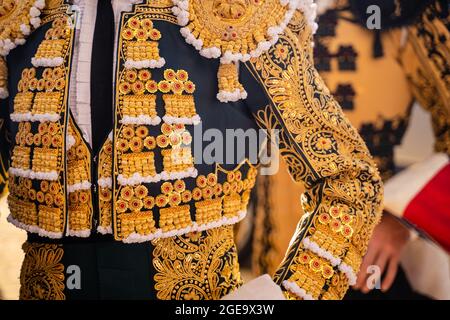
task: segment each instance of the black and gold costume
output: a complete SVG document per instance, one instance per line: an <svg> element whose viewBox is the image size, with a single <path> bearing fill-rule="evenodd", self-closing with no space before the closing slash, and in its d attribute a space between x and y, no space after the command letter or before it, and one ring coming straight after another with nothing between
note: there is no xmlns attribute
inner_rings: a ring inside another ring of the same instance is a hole
<svg viewBox="0 0 450 320"><path fill-rule="evenodd" d="M379 168L383 179L387 180L400 170L394 162L394 147L399 145L408 126L412 103L414 99L431 112L436 135L436 151L448 153L449 116L448 111L449 79L449 21L448 10L443 1L425 1L419 6L415 6L408 1L378 1L387 5L385 9L392 5L394 19L383 16L383 21L391 21L392 25L382 32L367 30L365 26L367 5L376 3L362 1L335 0L337 1L318 1L320 7L319 28L315 36L314 58L316 67L344 111L365 141ZM256 223L253 250L253 269L256 274L274 272L282 259L289 240L286 236L286 230L295 230L295 222L303 213L295 204L304 187L301 183L296 185L283 169L277 175L258 177ZM402 3L407 7L402 10ZM404 26L404 29L394 28ZM281 163L282 169L286 164Z"/></svg>
<svg viewBox="0 0 450 320"><path fill-rule="evenodd" d="M8 167L10 222L29 232L29 241L23 246L26 254L21 277L23 298L115 298L218 299L241 285L232 225L243 219L257 173L257 165L248 152L226 164L201 162L195 149L206 150L195 138L197 125L204 132L211 129L278 129L282 154L294 179L305 184L307 190L302 197L302 206L307 213L300 223L293 242L274 279L290 298L317 299L340 299L354 281L372 230L380 218L382 191L381 179L364 143L342 112L313 66L311 40L315 26L312 2L294 0L236 1L158 0L131 5L120 15L115 58L113 123L101 122L89 108L92 118L91 134L82 129L70 101L76 63L82 61L83 51L77 51L77 28L70 27L75 19L68 4L48 0L40 15L41 25L31 28L26 43L14 48L7 56L9 98L1 102L8 135L2 137L2 146L7 145L4 166ZM64 269L76 264L84 271L80 290L72 290L64 284ZM97 153L91 144L103 130L105 141ZM91 80L102 81L96 70L96 54L92 54ZM0 28L16 30L16 22L5 19ZM106 112L112 112L106 98L104 104L95 104ZM97 12L97 19L106 19L106 9ZM112 127L111 133L106 137L108 130L96 126ZM23 38L19 31L9 37ZM91 104L97 92L91 89ZM11 1L13 11L18 9L15 1ZM41 5L27 1L28 7ZM97 9L106 4L100 0Z"/></svg>

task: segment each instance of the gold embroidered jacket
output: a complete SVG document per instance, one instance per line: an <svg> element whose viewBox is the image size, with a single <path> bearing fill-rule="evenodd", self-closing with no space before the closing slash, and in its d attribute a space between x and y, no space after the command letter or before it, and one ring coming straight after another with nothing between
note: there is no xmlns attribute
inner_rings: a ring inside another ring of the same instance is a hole
<svg viewBox="0 0 450 320"><path fill-rule="evenodd" d="M371 233L380 216L382 191L381 179L366 146L345 116L313 66L311 39L315 27L312 0L221 1L178 0L170 1L159 0L133 5L132 10L121 14L116 57L114 127L98 155L92 155L88 140L80 129L69 105L75 34L71 9L60 1L49 1L45 9L40 1L28 1L23 4L33 17L22 27L8 19L0 24L3 49L10 75L4 90L10 96L1 104L12 140L2 140L11 155L4 151L4 169L8 168L10 222L30 232L63 241L67 237L89 237L93 232L112 233L116 240L128 243L152 241L155 247L153 264L158 273L155 277L159 298L188 298L183 284L192 286L198 274L194 265L186 262L193 258L203 263L209 276L195 281L220 283L229 282L227 287L201 293L203 298L219 298L239 284L236 279L237 260L224 258L233 248L229 226L243 219L257 171L248 154L225 165L194 162L191 145L195 126L202 125L203 129L216 128L223 132L230 128L247 130L259 127L279 130L280 150L294 179L303 182L307 189L301 201L306 214L299 224L295 236L283 262L274 277L290 297L305 299L340 299L355 279ZM186 257L181 268L180 251ZM205 246L213 250L202 255ZM21 11L16 2L13 13Z"/></svg>

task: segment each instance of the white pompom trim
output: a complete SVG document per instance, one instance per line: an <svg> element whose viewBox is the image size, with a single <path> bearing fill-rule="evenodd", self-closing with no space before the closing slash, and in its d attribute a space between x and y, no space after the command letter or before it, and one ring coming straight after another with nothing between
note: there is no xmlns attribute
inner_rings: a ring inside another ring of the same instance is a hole
<svg viewBox="0 0 450 320"><path fill-rule="evenodd" d="M28 169L24 169L11 167L9 169L9 174L19 177L28 178L34 180L45 180L54 181L58 180L59 175L57 171L43 172L36 172L32 170Z"/></svg>
<svg viewBox="0 0 450 320"><path fill-rule="evenodd" d="M117 180L119 185L124 186L134 186L143 183L155 183L160 181L164 181L181 179L191 177L195 178L198 174L198 170L192 167L184 171L176 172L171 172L169 173L165 171L162 172L153 176L142 176L138 173L134 173L131 177L126 178L121 174L118 175ZM99 181L100 184L100 178Z"/></svg>
<svg viewBox="0 0 450 320"><path fill-rule="evenodd" d="M341 263L338 268L341 272L345 274L348 279L350 287L356 284L357 276L356 274L350 266L345 263Z"/></svg>
<svg viewBox="0 0 450 320"><path fill-rule="evenodd" d="M336 257L330 252L320 247L317 243L313 241L308 237L303 239L302 244L304 248L329 261L333 267L337 266L340 271L345 274L349 281L349 284L352 285L356 284L356 280L357 278L356 274L352 268L343 262L340 258Z"/></svg>
<svg viewBox="0 0 450 320"><path fill-rule="evenodd" d="M192 117L175 117L166 115L162 118L165 123L170 124L178 124L193 125L197 125L201 123L201 119L199 115L198 116L197 114Z"/></svg>
<svg viewBox="0 0 450 320"><path fill-rule="evenodd" d="M10 214L7 219L8 222L19 228L28 232L38 234L39 236L46 237L53 239L59 239L63 237L63 233L56 232L52 232L39 228L41 227L28 225L17 220L13 218L14 217Z"/></svg>
<svg viewBox="0 0 450 320"><path fill-rule="evenodd" d="M134 186L143 183L155 183L161 181L161 177L158 173L154 176L142 176L138 173L134 173L131 177L126 178L121 174L118 175L117 180L119 185L126 186Z"/></svg>
<svg viewBox="0 0 450 320"><path fill-rule="evenodd" d="M67 186L67 190L70 194L71 193L81 190L88 190L92 187L91 182L90 182L86 180L84 181L82 181L82 182Z"/></svg>
<svg viewBox="0 0 450 320"><path fill-rule="evenodd" d="M103 178L99 178L97 182L98 186L102 188L107 188L111 189L112 187L112 181L111 177L101 177Z"/></svg>
<svg viewBox="0 0 450 320"><path fill-rule="evenodd" d="M242 100L246 100L248 93L244 90L236 89L236 90L232 92L226 91L221 90L217 95L217 99L221 102L226 103L231 102L235 102L242 99Z"/></svg>
<svg viewBox="0 0 450 320"><path fill-rule="evenodd" d="M23 35L27 36L31 33L31 29L29 25L23 24L21 24L20 27L20 31L21 31Z"/></svg>
<svg viewBox="0 0 450 320"><path fill-rule="evenodd" d="M30 112L26 113L14 113L10 114L10 117L11 121L16 122L30 121L31 122L55 122L60 120L60 114L55 113L37 114L33 114Z"/></svg>
<svg viewBox="0 0 450 320"><path fill-rule="evenodd" d="M336 257L330 252L322 248L308 237L307 237L303 239L302 243L304 248L329 261L333 267L337 266L341 264L341 259Z"/></svg>
<svg viewBox="0 0 450 320"><path fill-rule="evenodd" d="M124 65L126 69L130 69L134 68L138 69L151 68L151 69L156 68L160 68L164 66L166 62L164 58L163 59L162 57L157 60L137 60L139 61L131 60L126 60Z"/></svg>
<svg viewBox="0 0 450 320"><path fill-rule="evenodd" d="M11 121L15 122L30 121L31 121L32 117L31 111L27 113L14 113L10 114L10 117Z"/></svg>
<svg viewBox="0 0 450 320"><path fill-rule="evenodd" d="M136 117L128 116L125 115L119 122L123 124L130 125L130 124L141 125L150 125L155 126L160 124L162 119L158 116L154 117L151 117L147 115L140 115Z"/></svg>
<svg viewBox="0 0 450 320"><path fill-rule="evenodd" d="M30 21L31 25L36 29L41 25L41 19L38 17L33 17L35 18L31 18Z"/></svg>
<svg viewBox="0 0 450 320"><path fill-rule="evenodd" d="M163 232L162 229L157 229L157 231L151 234L147 235L142 235L135 233L130 234L130 235L122 240L125 243L140 243L160 238L166 238L183 235L192 232L199 232L223 226L235 224L245 218L246 214L246 211L239 211L237 215L230 218L224 217L216 221L205 224L198 225L195 221L192 225L182 229L172 230L167 232Z"/></svg>
<svg viewBox="0 0 450 320"><path fill-rule="evenodd" d="M34 4L34 8L35 7L41 10L44 9L45 5L45 0L36 0Z"/></svg>
<svg viewBox="0 0 450 320"><path fill-rule="evenodd" d="M71 135L69 133L66 137L66 151L70 150L75 144L76 143L76 139Z"/></svg>
<svg viewBox="0 0 450 320"><path fill-rule="evenodd" d="M97 227L97 232L104 235L108 234L112 234L112 227L110 226L106 227L100 226Z"/></svg>
<svg viewBox="0 0 450 320"><path fill-rule="evenodd" d="M9 94L8 90L5 88L0 88L0 99L4 99L8 98Z"/></svg>
<svg viewBox="0 0 450 320"><path fill-rule="evenodd" d="M198 172L196 168L192 167L184 171L176 172L171 172L169 173L165 171L161 172L160 175L161 180L165 181L172 180L182 179L192 177L190 178L194 178L198 176Z"/></svg>
<svg viewBox="0 0 450 320"><path fill-rule="evenodd" d="M31 60L32 63L34 67L56 67L60 66L64 63L64 59L63 57L45 58L34 58L34 56Z"/></svg>
<svg viewBox="0 0 450 320"><path fill-rule="evenodd" d="M285 279L282 283L283 287L290 292L303 299L304 300L315 300L312 295L307 293L303 288L301 288L294 282L286 280Z"/></svg>
<svg viewBox="0 0 450 320"><path fill-rule="evenodd" d="M41 12L37 7L32 6L29 11L29 15L34 18L40 16Z"/></svg>
<svg viewBox="0 0 450 320"><path fill-rule="evenodd" d="M91 234L91 230L69 230L67 233L68 236L84 238L88 238Z"/></svg>
<svg viewBox="0 0 450 320"><path fill-rule="evenodd" d="M22 23L19 27L20 35L19 33L18 38L12 39L4 39L0 40L0 56L6 56L15 48L19 45L23 45L25 42L24 38L30 34L31 30L30 26ZM36 30L41 24L41 19L38 17L41 15L41 11L45 6L45 0L36 0L30 8L28 13L30 17L30 23Z"/></svg>

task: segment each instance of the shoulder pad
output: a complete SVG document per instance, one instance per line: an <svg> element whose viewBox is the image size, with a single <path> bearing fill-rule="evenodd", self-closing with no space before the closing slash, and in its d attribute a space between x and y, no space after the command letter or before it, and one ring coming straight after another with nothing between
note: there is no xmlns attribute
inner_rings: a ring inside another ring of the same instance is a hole
<svg viewBox="0 0 450 320"><path fill-rule="evenodd" d="M314 32L316 28L315 19L315 10L316 6L312 0L213 0L209 1L195 0L174 0L173 12L177 17L179 25L183 26L181 32L187 42L195 47L202 56L209 58L220 58L224 64L240 61L244 62L259 56L275 44L290 22L297 9L302 12Z"/></svg>

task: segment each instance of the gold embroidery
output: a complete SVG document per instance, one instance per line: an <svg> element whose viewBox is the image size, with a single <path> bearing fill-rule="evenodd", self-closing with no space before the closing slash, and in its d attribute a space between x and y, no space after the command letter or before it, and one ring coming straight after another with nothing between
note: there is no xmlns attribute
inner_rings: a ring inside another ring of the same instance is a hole
<svg viewBox="0 0 450 320"><path fill-rule="evenodd" d="M322 299L325 300L338 300L343 299L347 291L348 285L348 280L344 274L343 273L339 273L335 272L333 276L328 283L329 287L327 291L323 293Z"/></svg>
<svg viewBox="0 0 450 320"><path fill-rule="evenodd" d="M235 54L237 53L246 54L256 49L259 43L263 41L269 41L267 31L271 27L278 26L284 20L288 7L281 4L279 0L236 0L232 1L224 0L218 0L205 2L198 0L191 0L189 8L189 17L191 21L186 27L197 37L202 40L204 48L217 47L223 51L221 52L230 51Z"/></svg>
<svg viewBox="0 0 450 320"><path fill-rule="evenodd" d="M188 80L188 73L184 70L179 70L175 71L171 69L166 69L164 72L164 76L165 80L160 81L158 84L158 89L164 93L173 92L173 94L164 94L163 98L165 105L166 117L185 118L191 118L196 116L196 111L193 93L195 90L195 86L192 81ZM183 91L186 91L187 95L182 95Z"/></svg>
<svg viewBox="0 0 450 320"><path fill-rule="evenodd" d="M68 128L70 137L75 140L74 143L67 152L67 183L69 187L69 233L72 235L80 235L81 231L85 237L90 232L92 225L93 208L92 204L91 183L91 156L90 151L86 143L83 139L79 130L75 125L71 115Z"/></svg>
<svg viewBox="0 0 450 320"><path fill-rule="evenodd" d="M112 214L112 192L111 187L107 187L107 183L100 185L98 194L99 198L99 210L100 214L99 221L99 226L103 228L107 229L111 228ZM97 178L101 181L110 181L112 178L112 141L108 138L102 147L99 155L98 170L98 174Z"/></svg>
<svg viewBox="0 0 450 320"><path fill-rule="evenodd" d="M65 150L66 120L66 103L67 93L65 89L68 81L73 39L73 31L68 25L70 17L61 11L52 13L41 18L43 23L53 23L46 37L65 39L64 51L57 62L61 67L45 68L42 73L42 77L38 79L36 69L32 67L26 68L22 71L22 75L17 84L18 93L14 100L14 113L11 117L13 121L19 122L17 134L15 140L18 153L16 163L20 167L12 167L12 169L25 169L29 170L16 170L10 179L10 188L11 192L8 200L11 213L11 222L23 228L22 224L40 234L58 238L62 236L66 221L65 190L62 186L67 183L65 166L66 160ZM40 56L46 52L39 50L32 63L38 65L45 65L50 59L55 58L50 52L48 56ZM24 158L20 147L30 146L32 157L29 161ZM40 122L35 126L30 122ZM31 179L36 182L32 186Z"/></svg>
<svg viewBox="0 0 450 320"><path fill-rule="evenodd" d="M127 178L131 177L133 174L137 173L144 177L151 177L156 175L156 171L154 157L154 152L142 152L140 153L130 153L122 155L119 164L119 168L122 175Z"/></svg>
<svg viewBox="0 0 450 320"><path fill-rule="evenodd" d="M196 115L195 105L193 96L187 95L163 95L163 99L165 104L166 111L166 115L168 116L180 118L181 117L186 117L190 118Z"/></svg>
<svg viewBox="0 0 450 320"><path fill-rule="evenodd" d="M30 112L31 110L32 103L33 99L33 95L34 96L32 92L19 92L14 98L14 112L17 113L23 113Z"/></svg>
<svg viewBox="0 0 450 320"><path fill-rule="evenodd" d="M187 25L181 32L187 39L194 38L200 42L201 54L210 58L217 58L222 56L221 64L218 71L219 94L217 96L221 102L235 101L241 98L246 98L247 94L238 79L237 67L233 61L246 61L252 56L258 55L272 45L270 40L277 36L275 30L282 29L281 25L288 23L290 3L277 0L218 0L205 2L197 0L191 0L188 8L176 8L180 11L187 9L190 22L186 21ZM188 43L194 43L190 39Z"/></svg>
<svg viewBox="0 0 450 320"><path fill-rule="evenodd" d="M20 292L20 300L65 300L64 289L64 267L61 261L63 257L64 253L63 249L61 245L47 244L42 244L26 242L23 246L25 257L22 266L20 280L21 285Z"/></svg>
<svg viewBox="0 0 450 320"><path fill-rule="evenodd" d="M8 73L7 64L4 57L0 57L0 94L4 97L8 96L7 95L8 79Z"/></svg>
<svg viewBox="0 0 450 320"><path fill-rule="evenodd" d="M330 279L334 274L334 270L327 260L313 255L303 250L298 251L295 263L291 267L292 274L289 280L291 281L295 281L299 287L303 289L310 294L316 299L318 298L324 285L325 285L327 279Z"/></svg>
<svg viewBox="0 0 450 320"><path fill-rule="evenodd" d="M241 93L241 95L245 95L245 91L241 83L239 82L238 69L237 65L235 63L231 63L225 64L221 63L219 67L218 74L217 73L219 92L226 92L232 94L237 91Z"/></svg>
<svg viewBox="0 0 450 320"><path fill-rule="evenodd" d="M190 146L193 139L185 125L196 124L200 119L196 112L194 97L195 87L186 70L167 69L163 71L164 80L156 82L148 69L152 67L144 64L133 65L126 52L126 47L131 41L141 41L134 35L132 40L128 30L120 35L120 48L119 57L123 63L117 72L117 105L114 151L114 172L113 183L115 238L127 241L142 241L157 238L163 233L172 234L181 233L186 228L209 228L212 222L232 223L243 216L249 197L250 190L254 184L257 169L250 169L248 176L244 180L243 175L247 174L240 166L233 171L219 170L204 177L204 182L192 190L185 190L189 178L184 181L175 179L185 176L193 177L197 176ZM130 24L134 24L137 29L142 28L145 19L161 19L173 21L164 15L169 11L156 8L157 4L153 3L134 6L134 12L123 16L122 30L132 29ZM160 128L161 134L154 135L155 129L149 126L157 126L161 120L158 116L156 105L160 99L164 102L164 118ZM100 197L109 200L110 194L108 189L102 188ZM149 34L137 35L148 42L154 41ZM154 161L162 156L162 168L155 166ZM147 30L153 29L153 22L147 21ZM161 187L161 194L151 193L155 188Z"/></svg>
<svg viewBox="0 0 450 320"><path fill-rule="evenodd" d="M161 132L164 134L157 136L156 141L158 147L163 148L167 147L170 144L174 148L178 148L182 145L186 146L190 145L192 141L192 137L189 131L186 130L184 124L178 124L170 125L164 122L161 127Z"/></svg>
<svg viewBox="0 0 450 320"><path fill-rule="evenodd" d="M35 55L32 61L36 61L36 59L45 59L47 62L48 60L61 59L60 63L63 63L63 58L66 56L70 41L71 34L69 26L69 17L61 17L55 19L52 24L52 27L47 31L45 35L45 39L41 42Z"/></svg>
<svg viewBox="0 0 450 320"><path fill-rule="evenodd" d="M36 204L34 202L30 202L25 200L21 200L10 194L8 197L8 205L12 215L19 221L27 225L38 225L38 216ZM16 186L12 185L11 194Z"/></svg>
<svg viewBox="0 0 450 320"><path fill-rule="evenodd" d="M33 171L38 172L48 172L57 171L60 163L59 158L59 150L51 148L34 148L33 158L32 163L32 167Z"/></svg>
<svg viewBox="0 0 450 320"><path fill-rule="evenodd" d="M167 208L160 209L160 214L159 225L163 232L166 232L172 230L182 229L187 227L192 224L190 213L190 205L184 205L182 206L178 206Z"/></svg>
<svg viewBox="0 0 450 320"><path fill-rule="evenodd" d="M117 226L119 234L126 238L132 233L136 232L140 235L147 235L155 232L156 230L155 223L152 211L144 211L124 214L118 216L118 224Z"/></svg>
<svg viewBox="0 0 450 320"><path fill-rule="evenodd" d="M123 100L123 104L122 111L124 116L126 115L136 117L140 115L148 115L151 117L157 117L156 110L156 95L141 95L125 96Z"/></svg>
<svg viewBox="0 0 450 320"><path fill-rule="evenodd" d="M30 9L35 5L35 0L24 0L20 1L10 0L3 0L0 6L0 41L8 41L14 42L17 40L24 39L26 33L22 30L28 29L30 32L32 27L30 22L32 17L30 14ZM2 57L4 54L2 52Z"/></svg>
<svg viewBox="0 0 450 320"><path fill-rule="evenodd" d="M163 164L165 172L170 173L183 172L193 167L194 160L192 156L191 149L190 147L181 147L177 148L174 148L162 150L161 153L163 157Z"/></svg>
<svg viewBox="0 0 450 320"><path fill-rule="evenodd" d="M164 63L159 53L159 45L157 41L161 38L161 33L155 28L154 28L152 20L143 15L137 15L129 19L125 27L120 34L124 40L124 45L125 57L128 62L149 62L145 67L161 67Z"/></svg>
<svg viewBox="0 0 450 320"><path fill-rule="evenodd" d="M13 168L29 169L30 167L30 161L31 151L30 147L27 147L15 146L13 150L13 154L11 158L11 164Z"/></svg>
<svg viewBox="0 0 450 320"><path fill-rule="evenodd" d="M39 222L39 226L43 229L50 232L62 232L63 228L63 224L62 213L61 209L44 205L38 205Z"/></svg>
<svg viewBox="0 0 450 320"><path fill-rule="evenodd" d="M222 198L217 198L215 199L211 199L200 201L195 203L196 211L196 221L199 225L204 224L214 221L220 220L222 216Z"/></svg>
<svg viewBox="0 0 450 320"><path fill-rule="evenodd" d="M46 0L46 3L45 10L53 10L58 8L63 5L64 1L65 0Z"/></svg>
<svg viewBox="0 0 450 320"><path fill-rule="evenodd" d="M62 96L60 92L38 92L35 97L32 109L33 114L60 113L61 104L60 104Z"/></svg>
<svg viewBox="0 0 450 320"><path fill-rule="evenodd" d="M313 239L345 261L350 261L354 272L358 271L360 260L366 250L371 231L379 219L381 210L382 190L381 180L364 143L344 116L313 66L309 57L311 50L309 41L298 42L298 37L287 29L277 42L288 49L288 54L280 54L280 49L275 47L246 65L266 91L273 105L261 109L255 116L259 125L265 128L280 129L280 150L287 163L292 176L296 181L303 182L307 190L302 199L302 205L306 214L300 223L299 228L282 264L276 273L275 280L280 284L285 280L295 281L297 285L315 298L322 298L328 290L332 272L328 263L311 252L306 253L316 262L306 265L298 260L304 252L302 241L306 237ZM348 287L348 281L343 286Z"/></svg>
<svg viewBox="0 0 450 320"><path fill-rule="evenodd" d="M196 299L219 299L236 288L242 282L240 276L236 250L233 240L233 230L231 226L225 226L199 233L191 233L181 236L155 240L151 242L155 247L153 251L153 264L157 272L154 277L158 299Z"/></svg>

